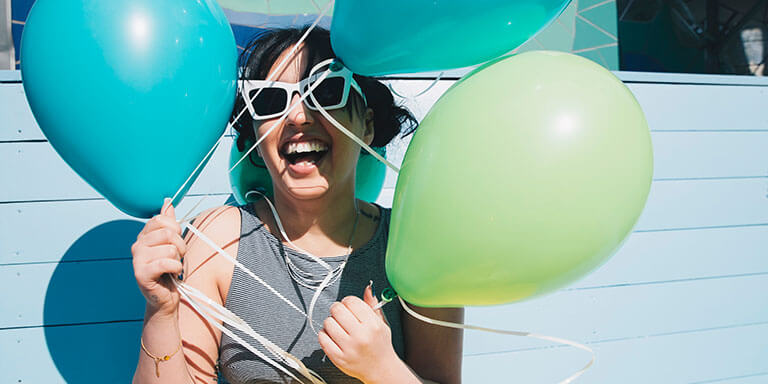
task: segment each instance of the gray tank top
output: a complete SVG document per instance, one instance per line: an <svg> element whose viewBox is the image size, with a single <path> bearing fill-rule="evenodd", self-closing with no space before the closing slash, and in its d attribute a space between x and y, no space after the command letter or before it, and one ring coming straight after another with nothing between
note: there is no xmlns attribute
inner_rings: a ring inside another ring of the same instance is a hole
<svg viewBox="0 0 768 384"><path fill-rule="evenodd" d="M306 318L238 268L235 267L225 306L244 320L258 333L301 360L307 367L321 375L329 384L361 382L342 373L324 354ZM299 283L289 274L285 259L286 255L299 270L322 275L326 269L305 255L285 246L265 228L250 204L240 207L241 219L241 232L237 260L265 281L298 307L307 312L314 290ZM360 297L371 279L377 294L390 285L385 274L384 260L389 226L390 210L378 206L380 219L374 236L362 247L353 251L340 278L326 288L318 299L313 315L316 326L329 316L329 308L332 303L350 295ZM295 383L292 379L255 355L223 333L219 349L219 362L220 382L233 384L278 383ZM392 332L392 342L395 350L402 359L404 350L401 320L401 308L393 302L383 307ZM245 334L227 325L226 327L266 355L271 356L258 342ZM346 256L323 258L332 267L340 266Z"/></svg>

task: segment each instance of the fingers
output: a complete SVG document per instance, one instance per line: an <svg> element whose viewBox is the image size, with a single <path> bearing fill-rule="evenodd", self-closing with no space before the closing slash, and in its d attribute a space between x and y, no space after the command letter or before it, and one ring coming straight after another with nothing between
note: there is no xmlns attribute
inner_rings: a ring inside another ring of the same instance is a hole
<svg viewBox="0 0 768 384"><path fill-rule="evenodd" d="M361 327L361 323L345 304L338 302L336 302L331 305L330 310L331 317L342 327L347 334L352 334L358 331Z"/></svg>
<svg viewBox="0 0 768 384"><path fill-rule="evenodd" d="M166 244L150 247L145 247L149 251L142 254L142 257L135 261L138 264L142 264L140 263L148 264L161 259L168 259L181 261L181 255L175 245Z"/></svg>
<svg viewBox="0 0 768 384"><path fill-rule="evenodd" d="M366 287L364 291L363 298L364 302L372 308L374 308L380 303L373 294L372 283ZM381 318L384 322L388 324L388 322L383 312L383 308L379 308L374 310L375 314Z"/></svg>
<svg viewBox="0 0 768 384"><path fill-rule="evenodd" d="M145 225L139 235L140 236L162 227L167 227L181 234L181 229L175 218L175 211L169 198L166 198L161 209L160 214L153 216Z"/></svg>
<svg viewBox="0 0 768 384"><path fill-rule="evenodd" d="M373 311L370 305L365 302L359 298L354 296L346 296L341 302L353 315L357 319L362 323L373 323L379 320L376 315Z"/></svg>
<svg viewBox="0 0 768 384"><path fill-rule="evenodd" d="M378 301L374 296L372 292L372 285L369 284L364 290L363 298L364 302L370 306L371 308L375 307L378 303Z"/></svg>
<svg viewBox="0 0 768 384"><path fill-rule="evenodd" d="M172 204L172 200L169 198L165 198L163 206L161 209L161 215L173 219L175 222L175 209Z"/></svg>
<svg viewBox="0 0 768 384"><path fill-rule="evenodd" d="M176 247L180 255L186 254L187 245L178 233L173 232L171 229L165 228L160 228L144 235L137 241L141 246L150 247L162 245L172 245Z"/></svg>
<svg viewBox="0 0 768 384"><path fill-rule="evenodd" d="M337 345L341 344L345 344L348 340L350 336L336 320L332 317L328 317L323 323L323 329L326 333Z"/></svg>
<svg viewBox="0 0 768 384"><path fill-rule="evenodd" d="M337 357L342 355L342 351L341 349L326 332L325 330L321 330L318 334L318 340L321 347L326 354L333 361Z"/></svg>
<svg viewBox="0 0 768 384"><path fill-rule="evenodd" d="M163 275L167 273L175 275L181 273L183 268L182 263L178 260L171 259L167 258L161 258L150 263L145 266L145 276L149 279L153 281L158 281Z"/></svg>
<svg viewBox="0 0 768 384"><path fill-rule="evenodd" d="M139 235L139 237L161 228L166 228L178 234L181 234L181 228L174 218L163 215L155 215L152 219L148 220L144 227Z"/></svg>

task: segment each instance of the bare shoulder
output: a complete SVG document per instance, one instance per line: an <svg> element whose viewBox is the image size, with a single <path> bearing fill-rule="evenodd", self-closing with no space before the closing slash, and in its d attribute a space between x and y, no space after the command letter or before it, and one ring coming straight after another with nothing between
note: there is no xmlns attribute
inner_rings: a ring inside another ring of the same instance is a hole
<svg viewBox="0 0 768 384"><path fill-rule="evenodd" d="M234 266L232 262L219 254L209 241L225 251L230 256L236 259L240 233L241 216L238 207L223 206L206 210L196 217L190 224L207 239L197 235L191 230L187 231L185 238L188 248L184 258L184 275L185 280L191 279L196 280L203 278L207 280L213 277L218 288L226 294L227 290L222 285L229 285L229 280Z"/></svg>
<svg viewBox="0 0 768 384"><path fill-rule="evenodd" d="M234 267L232 262L219 254L215 248L220 248L233 257L236 257L240 233L240 214L238 208L225 206L207 210L195 218L190 224L201 236L189 229L184 237L188 246L183 261L184 268L183 279L186 284L195 288L218 305L224 306ZM215 362L218 361L218 349L222 332L211 326L192 306L187 300L182 299L179 309L179 328L182 338L182 343L189 373L194 377L196 382L210 382L215 380L216 374Z"/></svg>

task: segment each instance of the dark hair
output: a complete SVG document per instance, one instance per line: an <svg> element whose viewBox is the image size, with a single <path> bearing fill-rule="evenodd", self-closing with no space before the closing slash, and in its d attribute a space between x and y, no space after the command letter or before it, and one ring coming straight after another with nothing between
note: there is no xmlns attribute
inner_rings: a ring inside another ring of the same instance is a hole
<svg viewBox="0 0 768 384"><path fill-rule="evenodd" d="M389 88L374 78L355 74L354 77L366 96L368 107L373 110L375 135L371 147L383 147L399 134L405 136L412 133L418 125L417 120L407 109L396 104ZM310 27L306 26L301 28L292 28L270 29L255 36L246 46L239 59L240 77L245 80L264 79L281 54L297 43ZM330 40L330 31L317 27L312 30L304 41L308 62L302 78L307 77L312 67L324 60L335 57ZM237 144L239 150L243 150L247 142L256 142L252 119L249 113L243 113L238 119L237 117L245 107L245 102L239 89L231 118L234 127L239 133ZM363 107L363 99L355 92L350 92L351 102L357 111Z"/></svg>

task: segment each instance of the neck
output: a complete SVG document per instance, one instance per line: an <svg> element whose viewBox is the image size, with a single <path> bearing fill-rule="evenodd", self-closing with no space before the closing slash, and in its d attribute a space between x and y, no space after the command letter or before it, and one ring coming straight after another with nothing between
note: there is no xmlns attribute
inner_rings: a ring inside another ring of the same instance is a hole
<svg viewBox="0 0 768 384"><path fill-rule="evenodd" d="M342 193L328 193L321 198L309 200L297 200L275 191L274 203L284 229L290 240L294 242L315 242L319 239L329 239L339 245L348 246L351 232L357 212L356 201L354 197L354 188Z"/></svg>

